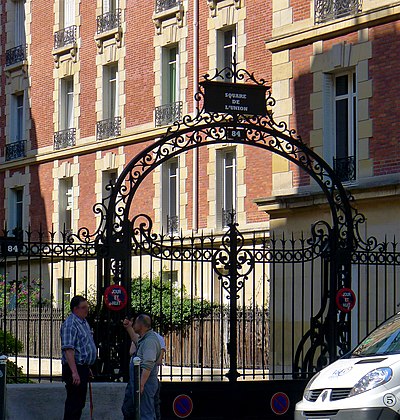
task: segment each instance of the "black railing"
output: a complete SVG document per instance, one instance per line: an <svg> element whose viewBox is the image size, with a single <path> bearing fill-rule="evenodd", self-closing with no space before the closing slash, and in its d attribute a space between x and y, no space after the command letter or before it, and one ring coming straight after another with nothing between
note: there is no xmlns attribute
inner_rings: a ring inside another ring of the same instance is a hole
<svg viewBox="0 0 400 420"><path fill-rule="evenodd" d="M73 146L75 146L76 136L76 129L74 128L71 128L63 130L54 133L54 149L57 150Z"/></svg>
<svg viewBox="0 0 400 420"><path fill-rule="evenodd" d="M5 146L5 160L7 161L16 159L21 158L26 156L26 140L19 140L21 141L16 141Z"/></svg>
<svg viewBox="0 0 400 420"><path fill-rule="evenodd" d="M354 15L362 11L362 0L315 0L315 23L317 24L326 22L335 19L351 15Z"/></svg>
<svg viewBox="0 0 400 420"><path fill-rule="evenodd" d="M100 140L118 136L121 134L121 117L115 117L113 118L104 120L97 122L96 136L97 140Z"/></svg>
<svg viewBox="0 0 400 420"><path fill-rule="evenodd" d="M167 214L167 233L171 235L178 232L179 226L179 219L177 215L173 216L168 216Z"/></svg>
<svg viewBox="0 0 400 420"><path fill-rule="evenodd" d="M168 10L180 4L180 0L156 0L155 8L155 12L158 13Z"/></svg>
<svg viewBox="0 0 400 420"><path fill-rule="evenodd" d="M183 101L179 101L168 104L159 106L155 108L155 126L161 126L166 125L178 120L181 118L182 113Z"/></svg>
<svg viewBox="0 0 400 420"><path fill-rule="evenodd" d="M222 209L222 227L227 227L229 224L237 222L236 221L236 215L235 210L231 209L230 210Z"/></svg>
<svg viewBox="0 0 400 420"><path fill-rule="evenodd" d="M19 63L23 62L26 58L26 46L27 45L23 44L7 50L6 53L6 66L8 66Z"/></svg>
<svg viewBox="0 0 400 420"><path fill-rule="evenodd" d="M119 9L114 10L116 11L111 11L103 14L97 17L97 34L100 34L113 29L118 28L121 24L121 10Z"/></svg>
<svg viewBox="0 0 400 420"><path fill-rule="evenodd" d="M355 157L353 156L347 156L349 157L339 158L334 158L334 170L342 182L343 181L351 181L356 179L355 162Z"/></svg>
<svg viewBox="0 0 400 420"><path fill-rule="evenodd" d="M70 44L72 44L76 42L76 33L77 29L76 25L72 25L72 26L67 27L56 32L55 31L54 38L54 48L56 49L61 48Z"/></svg>

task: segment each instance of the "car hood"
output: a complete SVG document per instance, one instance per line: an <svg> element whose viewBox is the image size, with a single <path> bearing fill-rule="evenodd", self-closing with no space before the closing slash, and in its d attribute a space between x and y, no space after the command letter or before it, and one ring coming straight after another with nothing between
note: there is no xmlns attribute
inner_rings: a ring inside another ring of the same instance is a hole
<svg viewBox="0 0 400 420"><path fill-rule="evenodd" d="M364 375L373 370L380 367L391 367L393 370L393 366L400 363L400 354L391 355L351 358L342 358L322 370L312 383L310 389L341 388L352 388Z"/></svg>

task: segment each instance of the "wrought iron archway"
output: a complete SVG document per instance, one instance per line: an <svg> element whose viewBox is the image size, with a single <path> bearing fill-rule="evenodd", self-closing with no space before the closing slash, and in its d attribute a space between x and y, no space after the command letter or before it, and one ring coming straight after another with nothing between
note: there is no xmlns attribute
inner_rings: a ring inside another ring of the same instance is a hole
<svg viewBox="0 0 400 420"><path fill-rule="evenodd" d="M294 363L296 371L309 371L314 362L313 358L317 347L323 348L328 360L334 360L338 354L348 351L350 330L349 315L338 312L335 302L336 290L351 286L351 252L354 246L354 210L350 204L351 197L330 165L304 143L301 137L284 122L275 122L272 111L275 101L265 80L258 81L247 70L239 69L235 60L232 67L217 71L214 77L204 76L205 82L226 79L242 83L265 87L265 113L250 115L239 112L220 113L207 111L204 105L205 93L201 85L196 97L200 105L194 116L187 115L172 124L163 137L151 144L129 162L114 185L109 185L110 194L107 207L104 202L95 205L95 212L101 214L101 223L94 236L99 246L99 264L100 270L98 274L99 284L104 288L112 282L123 284L130 295L131 261L131 244L139 230L146 231L148 240L157 244L157 234L150 233L152 223L148 215L146 223L136 227L137 218L130 218L135 193L143 181L154 169L168 160L186 151L208 145L223 143L239 144L256 147L279 155L293 163L303 170L317 183L327 199L332 219L330 223L320 220L313 225L311 242L319 245L329 262L329 284L321 311L311 321L311 327L299 345ZM245 264L252 270L252 256L238 253L236 249L240 245L242 238L232 218L225 243L230 245L213 256L213 265L230 297L232 321L231 328L231 341L235 342L235 307L238 293L247 277L241 272ZM235 348L230 348L231 368L228 377L234 382L238 375L235 366L236 355ZM85 230L80 236L94 237ZM307 347L306 356L299 360ZM97 304L101 305L101 293ZM182 253L176 258L185 258ZM327 307L327 314L324 320L324 312ZM224 267L224 271L219 270L220 265Z"/></svg>

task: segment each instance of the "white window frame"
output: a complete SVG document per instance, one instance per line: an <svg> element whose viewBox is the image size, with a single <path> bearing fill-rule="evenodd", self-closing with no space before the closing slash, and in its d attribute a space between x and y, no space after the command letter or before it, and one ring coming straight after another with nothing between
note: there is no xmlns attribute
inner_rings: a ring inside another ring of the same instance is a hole
<svg viewBox="0 0 400 420"><path fill-rule="evenodd" d="M180 172L179 158L176 157L171 159L162 165L161 171L162 173L161 192L162 204L161 202L162 224L165 232L168 228L168 217L178 217L178 226L179 224L179 211L180 199L179 201L180 191L179 187L180 181L180 177L179 170ZM175 197L173 197L173 190L175 190ZM173 210L175 206L175 211L172 215Z"/></svg>
<svg viewBox="0 0 400 420"><path fill-rule="evenodd" d="M60 130L64 130L74 128L74 84L73 77L68 77L60 80L60 99L59 103L60 125Z"/></svg>
<svg viewBox="0 0 400 420"><path fill-rule="evenodd" d="M216 207L217 222L218 226L223 228L225 227L223 211L229 211L233 210L236 211L237 205L237 152L236 148L217 149L216 162L216 201L217 209ZM232 171L231 175L232 181L228 186L228 172ZM233 154L232 164L228 164L228 156Z"/></svg>
<svg viewBox="0 0 400 420"><path fill-rule="evenodd" d="M118 63L113 63L108 65L103 66L103 120L112 119L118 116L118 95Z"/></svg>
<svg viewBox="0 0 400 420"><path fill-rule="evenodd" d="M180 77L179 73L180 63L179 47L177 43L175 45L167 47L162 47L162 65L161 78L162 100L163 105L171 104L180 101ZM171 87L172 74L173 68L175 73L174 81L175 87Z"/></svg>
<svg viewBox="0 0 400 420"><path fill-rule="evenodd" d="M27 44L26 43L25 20L25 0L13 0L14 12L14 45L15 47Z"/></svg>
<svg viewBox="0 0 400 420"><path fill-rule="evenodd" d="M59 308L62 308L63 302L69 308L67 305L70 301L72 297L72 279L70 278L60 278L58 279L57 290L57 299L58 297L57 303Z"/></svg>
<svg viewBox="0 0 400 420"><path fill-rule="evenodd" d="M223 70L225 68L232 68L232 64L234 56L237 52L237 32L236 25L217 30L217 67L219 71ZM227 55L227 50L230 48L231 52L228 59ZM228 40L227 38L227 34L231 34ZM230 80L224 79L228 82Z"/></svg>

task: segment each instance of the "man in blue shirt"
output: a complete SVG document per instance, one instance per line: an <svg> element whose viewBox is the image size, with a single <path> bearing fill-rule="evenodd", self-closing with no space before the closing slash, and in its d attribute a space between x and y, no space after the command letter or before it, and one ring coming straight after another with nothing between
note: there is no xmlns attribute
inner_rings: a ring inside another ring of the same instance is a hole
<svg viewBox="0 0 400 420"><path fill-rule="evenodd" d="M90 366L94 364L97 352L90 327L86 319L89 308L87 300L82 296L73 296L70 304L71 314L63 323L60 329L62 349L62 374L67 393L64 412L64 420L79 420L86 402L87 386L91 373Z"/></svg>

